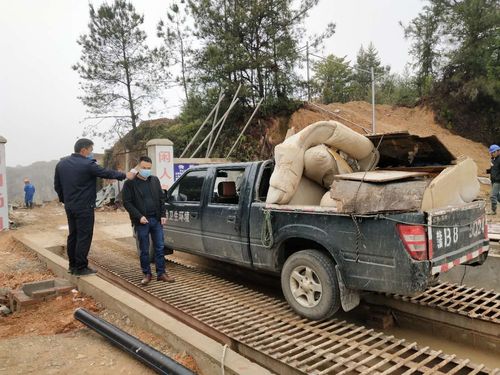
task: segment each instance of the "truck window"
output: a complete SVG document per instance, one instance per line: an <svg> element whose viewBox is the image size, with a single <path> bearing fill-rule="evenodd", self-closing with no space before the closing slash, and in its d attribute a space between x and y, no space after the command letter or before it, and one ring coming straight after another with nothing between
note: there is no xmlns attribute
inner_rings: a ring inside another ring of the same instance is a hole
<svg viewBox="0 0 500 375"><path fill-rule="evenodd" d="M212 203L235 204L239 204L239 197L244 175L245 169L241 168L242 169L217 169L216 176L211 201Z"/></svg>
<svg viewBox="0 0 500 375"><path fill-rule="evenodd" d="M270 178L272 174L274 168L274 164L273 163L269 163L263 167L262 174L261 174L258 188L256 200L259 201L265 202L266 200L269 187Z"/></svg>
<svg viewBox="0 0 500 375"><path fill-rule="evenodd" d="M195 170L197 171L188 172L181 180L171 195L171 200L174 201L199 202L201 201L202 188L207 172L206 170Z"/></svg>

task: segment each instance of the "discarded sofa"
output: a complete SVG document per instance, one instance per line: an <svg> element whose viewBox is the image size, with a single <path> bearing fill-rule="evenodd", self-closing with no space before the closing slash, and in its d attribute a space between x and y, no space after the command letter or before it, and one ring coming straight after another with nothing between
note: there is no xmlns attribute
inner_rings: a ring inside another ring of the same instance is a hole
<svg viewBox="0 0 500 375"><path fill-rule="evenodd" d="M310 125L299 132L289 137L275 148L275 168L270 180L270 186L266 202L273 204L288 204L297 190L299 183L304 172L305 160L305 152L311 148L322 144L344 152L352 158L358 161L359 165L367 171L376 165L378 158L378 153L370 140L362 135L335 121L321 121ZM313 163L308 163L308 174L317 182L325 176L315 176L316 171L312 171L314 163L318 161L318 165L330 162L335 159L334 154L322 160L312 156L307 158ZM330 167L334 170L338 165ZM324 186L324 181L320 184Z"/></svg>

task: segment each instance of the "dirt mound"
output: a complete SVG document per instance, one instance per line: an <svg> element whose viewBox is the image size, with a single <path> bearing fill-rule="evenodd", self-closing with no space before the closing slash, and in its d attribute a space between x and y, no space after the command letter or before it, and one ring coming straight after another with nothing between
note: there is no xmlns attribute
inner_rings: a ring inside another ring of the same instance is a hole
<svg viewBox="0 0 500 375"><path fill-rule="evenodd" d="M95 312L100 310L92 299L83 295L74 300L72 294L69 295L61 296L47 302L41 303L27 310L14 313L6 317L1 318L0 334L0 338L11 338L28 334L43 335L50 335L68 332L80 329L85 326L74 319L73 314L76 309L82 307Z"/></svg>
<svg viewBox="0 0 500 375"><path fill-rule="evenodd" d="M471 157L478 166L478 175L485 175L490 162L487 147L481 144L451 133L449 130L443 128L435 122L433 112L421 107L414 108L394 107L387 105L376 105L376 133L406 131L421 136L436 135L440 140L456 157L463 155ZM364 102L351 102L343 104L337 103L320 106L327 111L322 110L314 105L307 105L293 114L288 124L289 128L295 127L296 132L314 122L322 120L336 120L358 132L366 134L362 128L371 129L372 114L371 109L371 104Z"/></svg>
<svg viewBox="0 0 500 375"><path fill-rule="evenodd" d="M93 311L97 311L95 301L85 296L73 300L73 295L66 295L41 303L21 312L16 312L6 317L0 317L0 338L10 338L30 334L49 335L68 332L84 327L74 320L73 315L74 310L79 307L84 307ZM15 289L28 282L39 281L54 278L54 274L45 267L33 253L26 249L24 245L14 239L11 232L1 232L0 237L0 253L2 260L0 267L0 288Z"/></svg>

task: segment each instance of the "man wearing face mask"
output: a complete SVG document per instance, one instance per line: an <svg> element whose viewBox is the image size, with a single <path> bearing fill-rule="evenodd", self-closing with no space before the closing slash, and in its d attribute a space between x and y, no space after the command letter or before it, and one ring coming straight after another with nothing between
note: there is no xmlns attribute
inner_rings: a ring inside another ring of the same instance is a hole
<svg viewBox="0 0 500 375"><path fill-rule="evenodd" d="M163 227L166 223L166 210L164 193L159 179L151 174L152 160L147 156L141 156L139 165L135 168L139 171L135 180L130 181L126 181L123 188L123 203L130 216L139 244L140 254L140 263L144 277L141 282L142 286L150 283L152 279L152 275L149 257L150 235L153 242L155 253L155 263L156 267L157 281L170 282L175 282L174 278L166 274L164 252L164 240Z"/></svg>
<svg viewBox="0 0 500 375"><path fill-rule="evenodd" d="M93 156L93 141L84 138L78 140L74 146L74 153L64 158L56 165L54 181L54 187L60 202L64 203L68 222L69 234L67 240L67 251L69 262L69 272L78 276L94 274L96 271L88 267L88 255L93 237L94 215L96 196L96 187L97 177L121 180L134 178L135 174L131 172L124 173L103 168L97 164Z"/></svg>

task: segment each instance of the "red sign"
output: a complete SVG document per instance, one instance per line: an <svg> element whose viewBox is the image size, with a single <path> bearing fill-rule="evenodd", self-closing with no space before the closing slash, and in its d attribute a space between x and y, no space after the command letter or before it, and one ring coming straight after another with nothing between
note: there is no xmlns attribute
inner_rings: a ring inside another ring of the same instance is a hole
<svg viewBox="0 0 500 375"><path fill-rule="evenodd" d="M170 162L171 160L171 153L168 151L162 151L160 152L159 153L159 161L160 163L165 162Z"/></svg>
<svg viewBox="0 0 500 375"><path fill-rule="evenodd" d="M165 177L169 179L170 179L173 177L169 175L167 169L168 168L164 168L162 175L161 174L160 179L165 178Z"/></svg>

